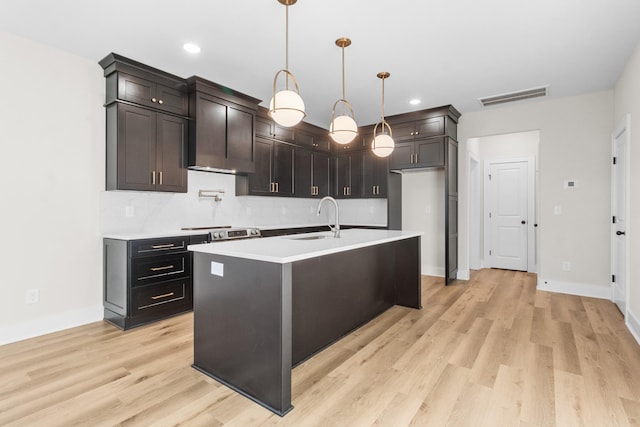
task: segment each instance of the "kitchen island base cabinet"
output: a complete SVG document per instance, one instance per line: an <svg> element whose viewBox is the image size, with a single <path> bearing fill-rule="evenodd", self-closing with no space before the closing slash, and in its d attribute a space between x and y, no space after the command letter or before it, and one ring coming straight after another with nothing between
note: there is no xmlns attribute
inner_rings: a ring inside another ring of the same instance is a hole
<svg viewBox="0 0 640 427"><path fill-rule="evenodd" d="M219 381L281 416L291 410L291 369L396 304L421 309L420 284L420 236L291 262L281 263L198 252L194 253L194 368Z"/></svg>

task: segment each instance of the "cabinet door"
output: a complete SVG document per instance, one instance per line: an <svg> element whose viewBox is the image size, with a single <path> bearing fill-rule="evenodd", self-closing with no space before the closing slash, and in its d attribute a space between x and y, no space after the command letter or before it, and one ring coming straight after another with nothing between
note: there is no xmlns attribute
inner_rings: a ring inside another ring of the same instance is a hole
<svg viewBox="0 0 640 427"><path fill-rule="evenodd" d="M350 181L351 181L348 193L348 196L352 198L358 198L362 197L363 191L363 152L358 152L350 154Z"/></svg>
<svg viewBox="0 0 640 427"><path fill-rule="evenodd" d="M254 169L254 113L248 110L237 108L232 106L228 106L227 111L227 137L226 141L227 149L227 168L245 172L252 172Z"/></svg>
<svg viewBox="0 0 640 427"><path fill-rule="evenodd" d="M271 188L271 172L272 158L273 142L269 140L261 138L256 138L255 151L255 172L248 175L248 190L250 195L266 195L270 194Z"/></svg>
<svg viewBox="0 0 640 427"><path fill-rule="evenodd" d="M363 154L361 152L347 154L336 156L336 183L335 196L341 198L355 198L362 197L362 180L363 166L362 162Z"/></svg>
<svg viewBox="0 0 640 427"><path fill-rule="evenodd" d="M312 151L301 148L295 148L294 171L294 195L297 197L309 197L313 196L313 189L312 176L313 170L312 165L314 156Z"/></svg>
<svg viewBox="0 0 640 427"><path fill-rule="evenodd" d="M330 194L330 176L329 172L330 168L330 155L325 153L315 152L313 154L313 168L312 185L317 187L317 194L313 197L323 197Z"/></svg>
<svg viewBox="0 0 640 427"><path fill-rule="evenodd" d="M282 196L289 196L293 195L293 155L294 149L292 146L275 142L273 149L272 180L275 184L275 194Z"/></svg>
<svg viewBox="0 0 640 427"><path fill-rule="evenodd" d="M294 135L296 144L304 147L311 148L315 148L315 137L312 133L296 130Z"/></svg>
<svg viewBox="0 0 640 427"><path fill-rule="evenodd" d="M176 89L159 84L153 81L123 73L118 73L118 98L124 100L142 105L185 116L188 114L188 95L185 93Z"/></svg>
<svg viewBox="0 0 640 427"><path fill-rule="evenodd" d="M416 122L416 135L420 138L425 138L435 136L444 135L444 117L435 117Z"/></svg>
<svg viewBox="0 0 640 427"><path fill-rule="evenodd" d="M188 116L188 95L176 89L159 84L156 84L156 94L157 104L154 106L165 111L184 116Z"/></svg>
<svg viewBox="0 0 640 427"><path fill-rule="evenodd" d="M219 102L217 99L197 92L196 97L195 132L190 135L189 160L189 165L217 168L226 168L226 135L227 107Z"/></svg>
<svg viewBox="0 0 640 427"><path fill-rule="evenodd" d="M273 138L273 134L274 122L270 118L266 118L261 116L255 116L255 134L258 136L262 136L266 138Z"/></svg>
<svg viewBox="0 0 640 427"><path fill-rule="evenodd" d="M409 142L403 143L396 143L394 150L390 156L389 161L389 168L392 170L398 170L412 168L414 167L413 160L413 143Z"/></svg>
<svg viewBox="0 0 640 427"><path fill-rule="evenodd" d="M335 156L335 175L334 196L337 198L346 198L348 194L348 190L350 185L350 156L347 154L344 154Z"/></svg>
<svg viewBox="0 0 640 427"><path fill-rule="evenodd" d="M381 158L370 152L363 152L363 197L367 198L386 197L387 191L388 158Z"/></svg>
<svg viewBox="0 0 640 427"><path fill-rule="evenodd" d="M157 143L156 147L157 163L157 174L156 189L160 191L187 193L187 171L186 167L187 133L188 120L173 116L157 113Z"/></svg>
<svg viewBox="0 0 640 427"><path fill-rule="evenodd" d="M156 164L156 113L146 109L121 103L118 107L117 144L117 189L124 190L154 190L157 177Z"/></svg>
<svg viewBox="0 0 640 427"><path fill-rule="evenodd" d="M410 140L415 138L416 125L415 122L405 122L403 123L391 124L392 134L394 141L399 141Z"/></svg>
<svg viewBox="0 0 640 427"><path fill-rule="evenodd" d="M439 167L444 166L444 138L432 138L432 139L417 141L415 142L416 164L413 166L420 167Z"/></svg>
<svg viewBox="0 0 640 427"><path fill-rule="evenodd" d="M273 136L276 140L284 142L293 143L295 142L294 133L294 128L289 128L283 127L279 125L274 122L273 127Z"/></svg>

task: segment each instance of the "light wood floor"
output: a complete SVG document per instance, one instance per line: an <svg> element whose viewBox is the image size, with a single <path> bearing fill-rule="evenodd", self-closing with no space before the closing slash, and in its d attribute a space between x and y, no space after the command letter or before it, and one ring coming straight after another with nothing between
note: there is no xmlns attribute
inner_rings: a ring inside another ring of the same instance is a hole
<svg viewBox="0 0 640 427"><path fill-rule="evenodd" d="M535 275L499 270L483 270L472 274L472 280L444 287L440 278L423 277L423 309L393 308L293 370L293 411L281 418L192 369L192 314L188 314L126 332L100 322L0 347L0 425L58 426L149 425L257 426L261 425L316 426L454 426L589 426L640 425L640 349L623 324L621 313L608 301L535 291Z"/></svg>

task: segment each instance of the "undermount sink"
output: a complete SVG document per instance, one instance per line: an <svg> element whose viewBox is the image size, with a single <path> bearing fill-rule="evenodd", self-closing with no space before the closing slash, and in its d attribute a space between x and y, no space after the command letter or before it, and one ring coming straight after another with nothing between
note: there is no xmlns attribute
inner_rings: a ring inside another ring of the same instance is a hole
<svg viewBox="0 0 640 427"><path fill-rule="evenodd" d="M289 237L286 239L295 240L312 240L323 239L332 237L333 236L315 235L313 236L293 237Z"/></svg>

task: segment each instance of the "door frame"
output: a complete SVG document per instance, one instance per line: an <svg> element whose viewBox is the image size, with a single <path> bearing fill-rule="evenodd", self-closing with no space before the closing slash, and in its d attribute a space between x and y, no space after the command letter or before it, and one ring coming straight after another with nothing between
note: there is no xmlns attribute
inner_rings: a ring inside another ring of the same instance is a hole
<svg viewBox="0 0 640 427"><path fill-rule="evenodd" d="M527 259L527 272L537 272L536 255L536 216L536 158L533 156L526 157L496 158L485 159L484 164L484 187L483 191L484 195L484 205L483 214L484 218L483 227L484 242L483 253L484 257L483 262L484 266L490 268L488 260L492 237L490 232L491 226L489 219L490 204L488 186L489 188L489 175L491 164L518 163L523 162L527 162Z"/></svg>
<svg viewBox="0 0 640 427"><path fill-rule="evenodd" d="M467 226L468 257L467 255L469 269L480 269L484 267L483 262L483 249L481 246L482 223L481 216L481 174L481 161L478 155L468 150L467 174L468 180L468 193L467 214L468 228ZM476 182L476 187L471 183ZM473 218L475 213L478 218ZM477 190L474 194L474 188Z"/></svg>
<svg viewBox="0 0 640 427"><path fill-rule="evenodd" d="M615 154L615 140L621 133L625 132L625 148L624 152L625 162L625 174L624 178L626 182L624 198L626 199L624 214L627 222L625 232L629 236L631 223L630 210L630 185L631 181L630 176L630 150L631 140L630 136L631 126L630 114L627 113L614 129L611 135L611 159ZM616 263L614 247L615 243L614 235L616 227L612 220L615 212L614 188L615 182L615 172L613 162L611 162L611 231L610 235L611 253L611 262L610 267L612 279L615 272L615 267ZM630 239L625 235L624 249L627 262L624 267L625 287L625 312L622 313L625 319L628 318L630 291L629 281L630 275ZM611 300L615 305L615 285L613 281L611 283Z"/></svg>

